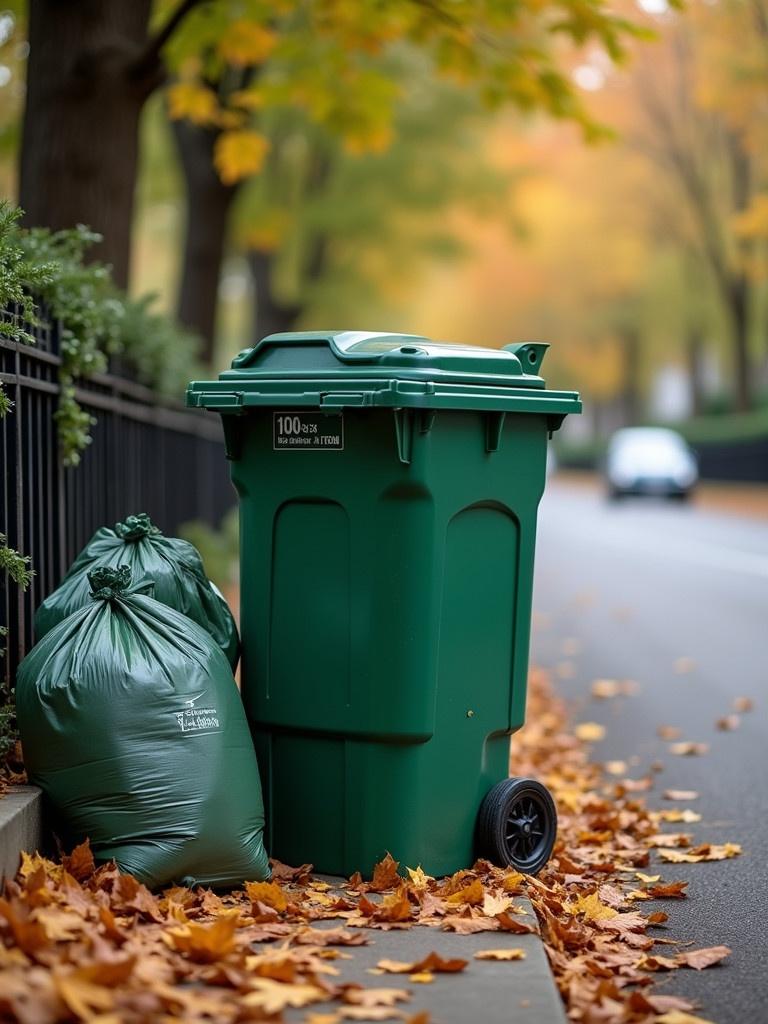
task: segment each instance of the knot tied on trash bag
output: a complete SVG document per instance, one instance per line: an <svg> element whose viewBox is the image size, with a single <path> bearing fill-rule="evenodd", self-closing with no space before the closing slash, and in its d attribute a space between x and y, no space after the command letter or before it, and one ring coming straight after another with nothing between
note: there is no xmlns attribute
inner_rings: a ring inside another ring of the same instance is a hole
<svg viewBox="0 0 768 1024"><path fill-rule="evenodd" d="M124 521L116 523L114 529L116 534L124 541L137 541L149 535L159 535L161 532L151 521L149 517L146 513L137 513L139 514L127 516Z"/></svg>
<svg viewBox="0 0 768 1024"><path fill-rule="evenodd" d="M99 567L88 573L88 580L91 586L91 597L96 600L109 600L123 594L131 584L132 574L130 566L126 565L121 565L116 568L106 567Z"/></svg>

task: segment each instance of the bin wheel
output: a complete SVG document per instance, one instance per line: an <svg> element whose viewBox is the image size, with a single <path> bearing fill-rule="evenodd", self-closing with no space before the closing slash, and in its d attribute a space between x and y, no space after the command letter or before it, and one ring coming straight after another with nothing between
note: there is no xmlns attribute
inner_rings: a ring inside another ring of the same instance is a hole
<svg viewBox="0 0 768 1024"><path fill-rule="evenodd" d="M488 792L481 805L477 820L476 842L478 855L500 865L510 866L523 873L536 874L546 863L552 851L557 832L557 814L553 799L546 787L536 780L525 778L509 778L498 783Z"/></svg>

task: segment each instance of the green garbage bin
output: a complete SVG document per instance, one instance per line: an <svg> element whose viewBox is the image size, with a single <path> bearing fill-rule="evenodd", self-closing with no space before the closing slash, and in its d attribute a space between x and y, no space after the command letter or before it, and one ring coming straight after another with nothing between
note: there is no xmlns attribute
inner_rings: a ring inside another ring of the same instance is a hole
<svg viewBox="0 0 768 1024"><path fill-rule="evenodd" d="M509 779L509 737L524 721L537 507L544 488L547 438L567 414L581 411L577 393L547 390L539 372L546 345L527 342L500 350L439 344L422 337L358 332L273 334L240 354L217 381L190 383L186 402L222 413L231 474L241 499L241 617L243 696L253 731L264 788L269 849L285 863L311 862L321 871L346 874L369 868L386 853L438 876L470 864L476 852L533 873L547 860L554 837L555 809L548 792L533 780Z"/></svg>

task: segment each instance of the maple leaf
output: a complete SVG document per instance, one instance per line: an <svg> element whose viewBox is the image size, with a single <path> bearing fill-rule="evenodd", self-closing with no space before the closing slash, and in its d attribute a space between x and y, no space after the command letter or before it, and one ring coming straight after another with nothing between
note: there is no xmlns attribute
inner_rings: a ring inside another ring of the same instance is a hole
<svg viewBox="0 0 768 1024"><path fill-rule="evenodd" d="M173 948L182 953L192 960L199 963L212 963L229 955L237 946L235 935L239 922L239 913L235 911L226 916L222 916L207 924L189 923L181 927L168 929L163 935L164 940Z"/></svg>
<svg viewBox="0 0 768 1024"><path fill-rule="evenodd" d="M214 91L198 82L178 82L170 86L167 91L170 117L174 120L186 118L196 125L204 126L214 124L217 119L219 108L218 100Z"/></svg>
<svg viewBox="0 0 768 1024"><path fill-rule="evenodd" d="M424 872L420 865L416 869L406 868L407 872L409 876L410 880L414 887L418 890L426 889L428 886L430 881L434 881L434 878Z"/></svg>
<svg viewBox="0 0 768 1024"><path fill-rule="evenodd" d="M435 952L431 952L421 960L412 963L387 959L380 960L377 964L378 968L389 973L417 973L423 971L433 971L439 973L455 973L463 970L467 965L468 961L458 958L445 959Z"/></svg>
<svg viewBox="0 0 768 1024"><path fill-rule="evenodd" d="M525 959L526 953L522 948L501 948L499 949L492 949L480 950L474 953L474 958L480 960L509 961L515 961Z"/></svg>
<svg viewBox="0 0 768 1024"><path fill-rule="evenodd" d="M357 986L349 986L344 991L343 997L345 1001L352 1004L366 1007L387 1006L394 1006L397 1002L408 1001L411 997L410 991L404 989L390 988L375 988L367 989Z"/></svg>
<svg viewBox="0 0 768 1024"><path fill-rule="evenodd" d="M283 983L266 978L254 978L249 983L249 992L241 998L242 1005L249 1008L257 1008L269 1015L278 1014L289 1007L300 1008L327 998L326 991L313 984L303 983L291 984Z"/></svg>
<svg viewBox="0 0 768 1024"><path fill-rule="evenodd" d="M0 897L0 917L5 919L9 926L16 945L26 954L33 956L49 945L49 939L44 927L39 921L32 919L29 909L19 899L13 898L10 901Z"/></svg>
<svg viewBox="0 0 768 1024"><path fill-rule="evenodd" d="M247 881L244 885L245 890L252 903L260 902L280 912L284 912L287 908L288 904L284 891L276 882L253 882Z"/></svg>
<svg viewBox="0 0 768 1024"><path fill-rule="evenodd" d="M741 720L737 714L729 714L729 715L716 719L716 728L721 731L733 731L739 728Z"/></svg>
<svg viewBox="0 0 768 1024"><path fill-rule="evenodd" d="M240 18L232 21L226 28L219 39L218 52L224 60L235 67L246 67L261 64L272 52L278 40L277 34L271 29L247 18Z"/></svg>
<svg viewBox="0 0 768 1024"><path fill-rule="evenodd" d="M717 946L679 953L676 958L678 964L692 968L696 970L701 970L719 962L731 953L731 949L726 946Z"/></svg>
<svg viewBox="0 0 768 1024"><path fill-rule="evenodd" d="M689 883L686 881L678 881L679 882L657 884L652 886L645 891L648 896L652 898L683 898L687 896L685 890Z"/></svg>
<svg viewBox="0 0 768 1024"><path fill-rule="evenodd" d="M96 1012L103 1013L114 1008L114 994L110 989L87 980L80 976L80 972L72 971L65 973L59 969L54 969L53 974L54 984L60 996L68 1008L78 1019L89 1020L93 1018Z"/></svg>
<svg viewBox="0 0 768 1024"><path fill-rule="evenodd" d="M699 756L708 753L709 749L709 744L701 742L684 741L670 744L669 749L672 754L683 756Z"/></svg>
<svg viewBox="0 0 768 1024"><path fill-rule="evenodd" d="M384 858L374 866L372 880L368 885L369 890L375 892L382 892L400 885L401 879L398 873L399 863L392 858L391 854L388 851Z"/></svg>
<svg viewBox="0 0 768 1024"><path fill-rule="evenodd" d="M578 739L587 742L596 742L603 739L606 731L604 726L595 722L584 722L578 724L575 728L575 734Z"/></svg>
<svg viewBox="0 0 768 1024"><path fill-rule="evenodd" d="M468 885L449 895L446 899L446 903L457 904L465 904L475 906L482 906L485 898L485 892L482 883L477 878Z"/></svg>
<svg viewBox="0 0 768 1024"><path fill-rule="evenodd" d="M269 140L258 132L247 129L234 129L221 132L214 143L214 164L223 184L232 185L245 178L261 172L270 144Z"/></svg>
<svg viewBox="0 0 768 1024"><path fill-rule="evenodd" d="M90 877L94 872L96 867L90 845L90 841L86 838L84 842L74 848L70 854L62 856L62 868L78 881L82 881Z"/></svg>
<svg viewBox="0 0 768 1024"><path fill-rule="evenodd" d="M615 917L617 916L617 911L611 907L601 902L597 893L592 893L586 896L579 895L573 902L565 907L573 915L582 914L585 920L594 922Z"/></svg>

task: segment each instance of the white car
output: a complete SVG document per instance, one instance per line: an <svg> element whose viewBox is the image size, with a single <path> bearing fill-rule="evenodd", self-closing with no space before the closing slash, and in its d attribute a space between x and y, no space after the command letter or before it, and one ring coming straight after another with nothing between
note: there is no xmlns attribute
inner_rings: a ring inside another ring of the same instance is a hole
<svg viewBox="0 0 768 1024"><path fill-rule="evenodd" d="M634 427L619 430L612 437L609 443L605 465L605 472L609 496L614 499L626 495L660 495L684 499L689 496L698 478L698 469L695 456L681 436L673 430L665 428Z"/></svg>

